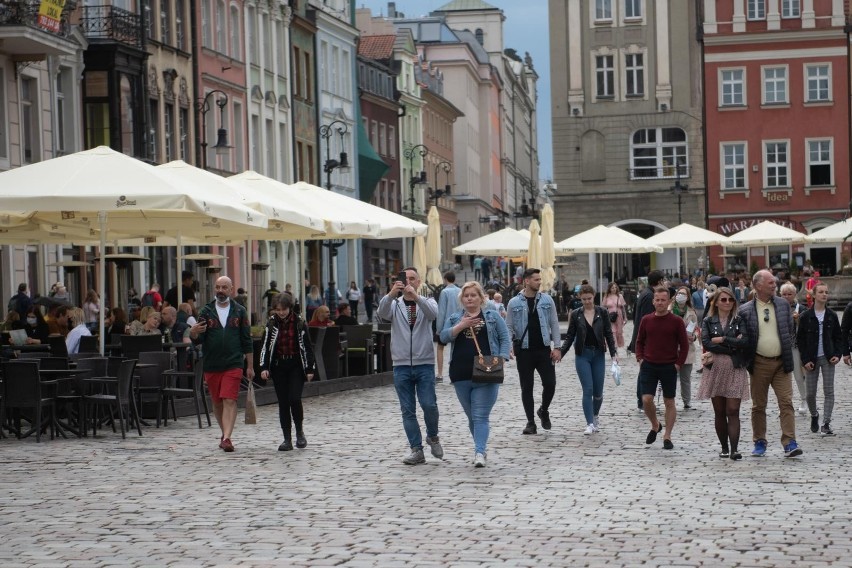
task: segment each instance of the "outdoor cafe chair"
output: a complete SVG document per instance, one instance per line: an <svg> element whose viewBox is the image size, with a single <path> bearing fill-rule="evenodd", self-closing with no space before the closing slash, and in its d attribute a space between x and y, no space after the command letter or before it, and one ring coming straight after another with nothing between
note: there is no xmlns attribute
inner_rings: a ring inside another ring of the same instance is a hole
<svg viewBox="0 0 852 568"><path fill-rule="evenodd" d="M157 351L150 351L148 352L140 352L138 360L139 364L151 365L151 367L137 369L138 380L135 386L135 393L140 413L143 409L143 396L148 395L154 395L155 400L157 407L157 427L159 427L160 421L160 409L164 401L163 394L163 374L167 371L171 370L171 355L169 352Z"/></svg>
<svg viewBox="0 0 852 568"><path fill-rule="evenodd" d="M20 424L20 418L16 414L14 424L10 424L10 431L14 431L17 438L25 437L35 431L37 442L40 442L43 425L43 410L49 410L49 421L51 439L55 438L55 406L53 397L41 382L39 374L39 360L30 361L8 361L3 364L3 396L0 408L0 424L13 417L7 417L8 410L13 409L19 411L23 409L32 409L35 417L30 420L32 426L28 433L22 434Z"/></svg>
<svg viewBox="0 0 852 568"><path fill-rule="evenodd" d="M68 357L68 352L66 342L64 337L54 335L47 338L47 343L49 347L51 356L61 356Z"/></svg>
<svg viewBox="0 0 852 568"><path fill-rule="evenodd" d="M371 324L364 324L355 326L342 326L341 329L346 335L349 372L353 375L365 375L374 373L374 352L373 329ZM357 367L357 371L352 369L353 365L361 363Z"/></svg>
<svg viewBox="0 0 852 568"><path fill-rule="evenodd" d="M91 394L84 396L84 403L89 407L107 406L111 413L117 410L122 437L126 439L126 431L130 425L130 421L134 419L139 436L142 436L141 428L138 413L133 399L131 386L137 361L132 359L122 361L119 369L117 378L104 378L102 382L110 382L116 385L115 394ZM96 437L97 425L98 421L93 419L92 424L93 428L92 435ZM87 409L86 414L90 414Z"/></svg>
<svg viewBox="0 0 852 568"><path fill-rule="evenodd" d="M99 353L100 349L99 340L99 335L93 335L91 336L84 336L80 337L80 342L78 351L81 353Z"/></svg>
<svg viewBox="0 0 852 568"><path fill-rule="evenodd" d="M209 428L212 425L204 389L203 372L203 362L199 357L194 363L194 370L190 371L171 370L163 373L163 386L162 391L163 403L160 408L165 411L163 424L167 427L169 406L171 406L173 419L178 420L175 406L175 398L184 398L193 397L199 429L203 428L201 417L201 406L203 406ZM188 387L179 387L180 378L187 378L191 381ZM158 411L158 425L160 421L159 409Z"/></svg>

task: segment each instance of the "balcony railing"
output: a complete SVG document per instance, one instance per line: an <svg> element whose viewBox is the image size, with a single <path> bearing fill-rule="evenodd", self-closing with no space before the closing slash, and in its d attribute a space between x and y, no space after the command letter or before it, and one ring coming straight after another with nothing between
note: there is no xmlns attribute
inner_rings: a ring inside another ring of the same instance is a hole
<svg viewBox="0 0 852 568"><path fill-rule="evenodd" d="M81 25L85 36L90 39L111 40L142 49L144 45L144 34L141 16L120 8L109 5L85 6Z"/></svg>
<svg viewBox="0 0 852 568"><path fill-rule="evenodd" d="M23 1L0 2L0 26L24 26L54 34L62 37L66 37L70 34L71 27L69 23L69 14L76 8L77 0L68 0L65 5L61 15L58 32L54 32L39 24L38 20L39 16L40 0L21 0Z"/></svg>
<svg viewBox="0 0 852 568"><path fill-rule="evenodd" d="M675 166L665 166L661 167L641 167L628 169L628 173L631 180L645 180L668 179L674 179L678 177ZM680 165L679 170L680 178L685 179L690 178L690 167L686 165Z"/></svg>

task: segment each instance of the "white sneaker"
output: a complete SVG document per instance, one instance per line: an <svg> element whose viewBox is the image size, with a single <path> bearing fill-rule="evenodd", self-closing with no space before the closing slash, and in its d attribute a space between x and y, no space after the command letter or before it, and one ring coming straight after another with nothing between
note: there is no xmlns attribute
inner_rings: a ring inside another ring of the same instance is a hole
<svg viewBox="0 0 852 568"><path fill-rule="evenodd" d="M599 416L595 415L594 418L593 423L595 428L595 432L598 432L600 428L600 425Z"/></svg>
<svg viewBox="0 0 852 568"><path fill-rule="evenodd" d="M584 435L590 435L595 433L596 429L594 424L593 423L589 423L586 428L584 432Z"/></svg>
<svg viewBox="0 0 852 568"><path fill-rule="evenodd" d="M476 468L482 468L486 466L486 455L483 453L476 453L475 455L474 464Z"/></svg>
<svg viewBox="0 0 852 568"><path fill-rule="evenodd" d="M806 407L803 405L799 407L797 413L801 416L805 416L807 413L808 412Z"/></svg>

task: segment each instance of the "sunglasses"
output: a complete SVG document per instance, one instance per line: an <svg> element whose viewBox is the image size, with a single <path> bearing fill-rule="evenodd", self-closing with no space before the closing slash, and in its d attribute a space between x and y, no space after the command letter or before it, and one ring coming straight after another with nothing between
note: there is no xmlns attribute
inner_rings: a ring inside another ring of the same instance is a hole
<svg viewBox="0 0 852 568"><path fill-rule="evenodd" d="M723 303L733 303L734 301L734 299L729 297L720 297L718 300L718 302Z"/></svg>
<svg viewBox="0 0 852 568"><path fill-rule="evenodd" d="M768 308L764 308L764 322L769 322L770 320L770 312Z"/></svg>

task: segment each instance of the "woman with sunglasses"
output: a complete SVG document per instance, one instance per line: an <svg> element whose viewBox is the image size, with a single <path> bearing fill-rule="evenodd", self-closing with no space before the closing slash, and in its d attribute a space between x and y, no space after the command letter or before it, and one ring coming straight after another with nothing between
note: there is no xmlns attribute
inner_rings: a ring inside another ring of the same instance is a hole
<svg viewBox="0 0 852 568"><path fill-rule="evenodd" d="M742 457L738 450L740 431L740 419L739 415L741 400L749 400L749 382L744 351L748 345L747 326L737 312L738 304L733 291L728 287L719 287L708 303L707 314L702 323L701 339L704 350L710 354L712 361L706 363L698 394L699 399L711 399L714 411L716 432L721 445L720 457L739 461Z"/></svg>

